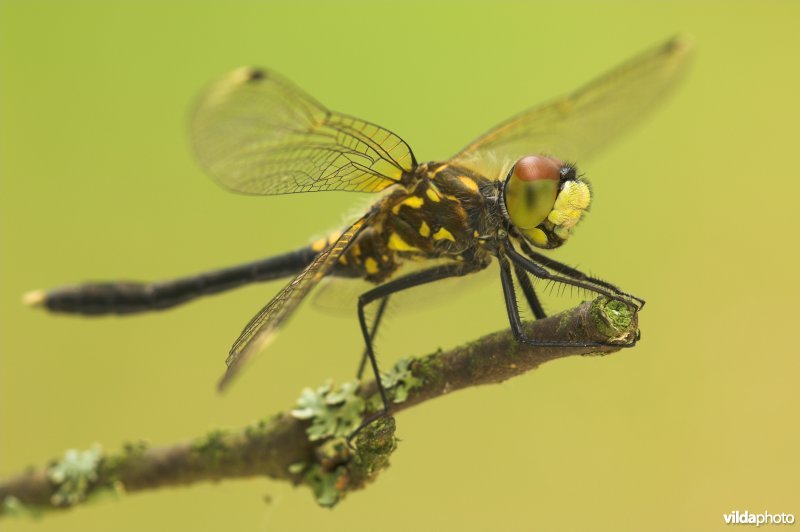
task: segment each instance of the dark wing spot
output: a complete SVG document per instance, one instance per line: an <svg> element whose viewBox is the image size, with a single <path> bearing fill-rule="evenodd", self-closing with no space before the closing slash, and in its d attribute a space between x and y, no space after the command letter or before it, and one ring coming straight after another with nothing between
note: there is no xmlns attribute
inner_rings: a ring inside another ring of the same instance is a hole
<svg viewBox="0 0 800 532"><path fill-rule="evenodd" d="M248 73L247 82L253 82L265 79L267 77L267 73L264 69L253 68Z"/></svg>

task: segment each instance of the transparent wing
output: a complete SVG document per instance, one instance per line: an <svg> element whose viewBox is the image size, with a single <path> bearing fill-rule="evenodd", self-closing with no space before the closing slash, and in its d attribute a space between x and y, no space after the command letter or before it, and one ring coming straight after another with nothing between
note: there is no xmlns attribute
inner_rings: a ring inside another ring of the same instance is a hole
<svg viewBox="0 0 800 532"><path fill-rule="evenodd" d="M227 371L219 383L219 389L225 388L247 360L264 348L275 335L280 327L292 314L299 304L310 291L329 271L337 262L341 255L365 224L365 216L352 225L332 244L317 256L313 262L275 296L246 326L232 347L226 361Z"/></svg>
<svg viewBox="0 0 800 532"><path fill-rule="evenodd" d="M411 171L416 164L409 146L395 134L378 126L352 117L329 111L286 79L271 71L249 68L240 68L212 84L201 97L192 116L190 127L191 140L197 157L202 165L221 185L239 193L261 195L330 190L376 192L398 182L404 172Z"/></svg>
<svg viewBox="0 0 800 532"><path fill-rule="evenodd" d="M442 301L451 301L472 289L492 281L496 282L499 274L494 263L482 270L463 276L449 278L396 293L391 296L391 307L394 312L402 313L406 311L410 311ZM338 316L351 317L355 316L359 296L378 285L361 278L327 276L311 297L313 306L323 312ZM452 262L444 259L433 259L418 262L414 261L406 261L390 278L395 279L414 272Z"/></svg>
<svg viewBox="0 0 800 532"><path fill-rule="evenodd" d="M451 161L471 168L487 176L497 175L488 172L489 168L512 164L527 154L545 153L566 160L580 162L592 156L616 139L637 122L676 85L686 67L691 45L687 39L676 37L655 48L651 49L614 69L576 91L542 106L535 107L513 117L477 139L456 155Z"/></svg>

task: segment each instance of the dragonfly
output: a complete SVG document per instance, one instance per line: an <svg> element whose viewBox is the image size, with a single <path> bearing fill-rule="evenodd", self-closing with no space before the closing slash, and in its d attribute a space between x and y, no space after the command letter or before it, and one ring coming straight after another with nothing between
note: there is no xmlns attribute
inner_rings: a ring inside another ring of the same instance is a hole
<svg viewBox="0 0 800 532"><path fill-rule="evenodd" d="M295 250L249 263L171 280L155 282L96 282L28 293L23 300L51 311L90 315L125 314L169 308L191 300L251 283L291 277L290 281L250 320L231 347L219 388L225 388L253 356L262 351L322 279L339 277L364 280L370 285L358 298L356 312L365 346L357 374L360 379L369 361L383 404L383 415L391 407L383 387L373 342L390 296L449 278L470 276L496 262L511 331L517 342L537 346L594 346L603 344L580 342L557 342L528 337L523 329L519 301L521 294L535 319L547 316L531 279L550 281L596 293L641 309L645 301L610 283L550 258L545 252L564 245L592 202L588 180L575 165L595 155L641 120L674 87L684 71L691 46L686 38L676 37L638 55L573 92L517 114L479 137L446 161L419 163L408 144L396 134L376 124L328 109L278 73L260 68L242 67L211 84L201 96L190 120L191 143L201 166L223 187L241 194L268 195L324 191L382 193L356 220L327 237Z"/></svg>

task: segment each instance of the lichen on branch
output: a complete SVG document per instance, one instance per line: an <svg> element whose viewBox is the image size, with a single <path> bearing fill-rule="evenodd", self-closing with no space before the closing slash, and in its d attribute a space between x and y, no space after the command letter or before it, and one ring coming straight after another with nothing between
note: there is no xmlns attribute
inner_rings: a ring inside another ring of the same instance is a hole
<svg viewBox="0 0 800 532"><path fill-rule="evenodd" d="M296 408L238 430L216 430L189 441L155 448L140 441L128 444L118 453L103 453L97 446L85 452L71 451L45 467L0 480L0 516L33 515L83 505L97 500L102 494L119 494L205 481L262 476L308 486L321 506L334 506L350 492L363 488L387 467L397 445L394 417L383 416L359 432L351 447L344 438L367 416L378 411L380 404L375 381L360 384L352 380L335 389L332 384L304 390ZM391 415L426 401L463 388L500 382L531 370L548 361L575 355L604 355L635 344L638 339L637 311L621 302L600 297L548 318L523 324L527 337L545 341L605 344L590 346L545 347L519 344L508 330L493 333L448 351L440 350L425 357L402 359L381 378L391 402Z"/></svg>

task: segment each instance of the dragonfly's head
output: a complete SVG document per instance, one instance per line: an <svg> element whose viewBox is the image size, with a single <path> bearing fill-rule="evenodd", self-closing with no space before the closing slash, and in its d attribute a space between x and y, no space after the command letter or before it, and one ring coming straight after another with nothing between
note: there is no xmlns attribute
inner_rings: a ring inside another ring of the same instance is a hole
<svg viewBox="0 0 800 532"><path fill-rule="evenodd" d="M573 229L589 206L591 195L588 185L578 174L575 166L551 157L540 155L531 155L519 159L509 172L504 185L504 202L510 222L536 247L548 249L558 247L566 241Z"/></svg>

